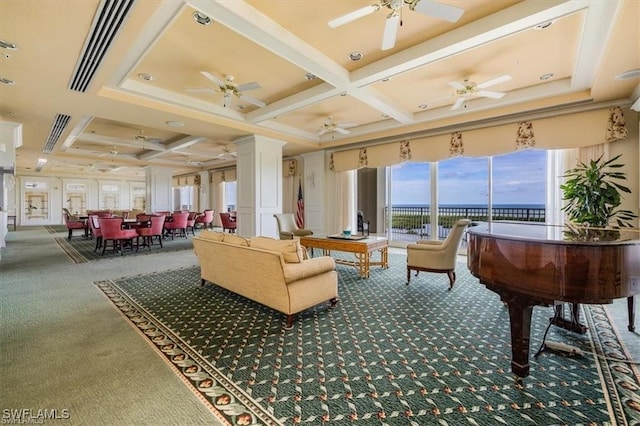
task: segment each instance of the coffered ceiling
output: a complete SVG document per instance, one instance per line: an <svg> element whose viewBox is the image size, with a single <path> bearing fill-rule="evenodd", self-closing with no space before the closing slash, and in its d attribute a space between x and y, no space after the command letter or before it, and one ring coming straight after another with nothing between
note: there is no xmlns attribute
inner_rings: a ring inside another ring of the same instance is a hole
<svg viewBox="0 0 640 426"><path fill-rule="evenodd" d="M616 79L623 72L640 69L640 1L511 1L453 0L440 2L384 0L380 9L332 29L328 22L371 5L371 0L315 1L302 0L192 1L39 1L3 0L0 4L0 37L3 41L0 76L14 84L0 84L0 113L4 121L23 123L23 146L18 149L17 172L23 174L101 176L105 178L144 177L144 166L170 167L176 175L233 165L234 140L253 133L285 141L285 157L323 149L342 149L355 144L397 139L405 135L444 131L460 126L554 109L611 104L630 106L640 95L640 72ZM454 23L424 13L426 5L437 8L439 4L460 8L465 13ZM399 17L394 48L382 50L382 37L394 6ZM38 157L49 160L41 171L35 172Z"/></svg>

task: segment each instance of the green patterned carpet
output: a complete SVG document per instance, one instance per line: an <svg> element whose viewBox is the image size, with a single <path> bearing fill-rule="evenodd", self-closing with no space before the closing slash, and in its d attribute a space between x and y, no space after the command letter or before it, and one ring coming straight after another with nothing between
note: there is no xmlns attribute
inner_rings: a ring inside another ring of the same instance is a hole
<svg viewBox="0 0 640 426"><path fill-rule="evenodd" d="M150 249L142 246L136 251L135 247L131 251L128 247L122 252L118 251L114 252L110 243L103 256L101 248L94 252L96 241L78 235L69 240L65 237L56 237L55 241L74 263L82 263L97 260L106 259L118 256L124 255L128 256L133 255L142 255L160 252L193 249L193 244L190 238L181 238L177 237L173 240L169 239L163 239L163 248L157 242L157 238L154 238L154 243Z"/></svg>
<svg viewBox="0 0 640 426"><path fill-rule="evenodd" d="M285 316L213 285L200 286L199 267L95 283L134 326L151 341L166 360L227 424L331 424L444 425L487 425L640 424L640 413L632 407L640 405L637 367L623 361L630 358L603 306L583 306L582 318L590 331L581 336L553 327L546 338L578 346L586 356L571 357L545 351L531 362L531 375L519 383L510 372L509 317L500 299L471 276L463 263L458 266L456 287L449 292L446 275L422 273L406 287L403 255L390 255L390 269L373 268L370 280L358 278L355 268L339 266L339 302L334 309L324 304L298 315L293 330L284 330ZM531 349L532 355L539 347L553 309L541 307L533 310Z"/></svg>

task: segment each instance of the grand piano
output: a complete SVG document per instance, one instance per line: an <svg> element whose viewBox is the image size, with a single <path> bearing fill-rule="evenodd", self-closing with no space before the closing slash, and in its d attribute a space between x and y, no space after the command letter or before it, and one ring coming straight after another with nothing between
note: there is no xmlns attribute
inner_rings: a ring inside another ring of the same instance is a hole
<svg viewBox="0 0 640 426"><path fill-rule="evenodd" d="M574 314L570 320L558 319L558 325L576 332L584 332L584 328L579 322L579 304L607 304L618 298L628 298L629 330L633 332L635 318L634 295L640 293L640 234L638 230L625 229L613 230L588 230L540 224L493 222L475 224L467 229L468 249L468 268L487 288L497 293L508 307L510 320L512 352L512 372L521 379L529 375L529 360L530 328L533 306L558 306L564 303L572 304Z"/></svg>

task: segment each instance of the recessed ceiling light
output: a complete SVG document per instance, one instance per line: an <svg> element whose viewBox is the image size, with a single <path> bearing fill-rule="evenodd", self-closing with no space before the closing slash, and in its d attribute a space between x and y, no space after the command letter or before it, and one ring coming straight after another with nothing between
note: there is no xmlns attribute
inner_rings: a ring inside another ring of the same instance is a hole
<svg viewBox="0 0 640 426"><path fill-rule="evenodd" d="M305 75L305 79L310 81L313 80L317 79L317 76L311 73L306 73Z"/></svg>
<svg viewBox="0 0 640 426"><path fill-rule="evenodd" d="M361 60L363 58L363 54L359 52L351 52L349 55L350 60L355 61Z"/></svg>
<svg viewBox="0 0 640 426"><path fill-rule="evenodd" d="M200 12L193 12L193 17L195 21L202 25L210 25L212 22L211 18L207 16L207 15Z"/></svg>
<svg viewBox="0 0 640 426"><path fill-rule="evenodd" d="M426 104L421 104L417 107L420 109L425 109L429 106Z"/></svg>
<svg viewBox="0 0 640 426"><path fill-rule="evenodd" d="M347 96L347 92L343 92L339 95L343 97L346 96Z"/></svg>
<svg viewBox="0 0 640 426"><path fill-rule="evenodd" d="M0 78L0 83L1 83L9 85L15 85L15 81L13 80L1 77Z"/></svg>
<svg viewBox="0 0 640 426"><path fill-rule="evenodd" d="M184 125L184 123L179 121L167 121L166 124L171 127L183 127Z"/></svg>
<svg viewBox="0 0 640 426"><path fill-rule="evenodd" d="M633 78L640 77L640 69L634 69L622 73L615 76L615 79L618 80L632 79Z"/></svg>
<svg viewBox="0 0 640 426"><path fill-rule="evenodd" d="M0 47L10 50L17 50L19 49L17 45L11 42L4 40L0 39Z"/></svg>
<svg viewBox="0 0 640 426"><path fill-rule="evenodd" d="M548 73L541 75L539 78L540 80L545 81L553 78L554 76L554 74L552 73Z"/></svg>
<svg viewBox="0 0 640 426"><path fill-rule="evenodd" d="M381 117L384 118L389 118L389 115L385 114L381 114Z"/></svg>
<svg viewBox="0 0 640 426"><path fill-rule="evenodd" d="M147 73L139 73L138 76L141 79L147 81L151 81L153 80L153 76Z"/></svg>
<svg viewBox="0 0 640 426"><path fill-rule="evenodd" d="M545 29L549 27L553 24L553 21L549 21L542 23L535 26L534 27L535 30L540 30Z"/></svg>

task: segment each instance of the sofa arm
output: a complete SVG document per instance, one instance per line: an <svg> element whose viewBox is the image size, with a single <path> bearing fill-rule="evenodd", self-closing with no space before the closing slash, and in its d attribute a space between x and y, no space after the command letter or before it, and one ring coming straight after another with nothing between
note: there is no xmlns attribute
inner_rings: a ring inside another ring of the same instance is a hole
<svg viewBox="0 0 640 426"><path fill-rule="evenodd" d="M335 270L335 260L329 256L322 256L320 257L311 258L298 263L287 263L283 265L283 269L285 281L287 284L306 278L318 275Z"/></svg>

